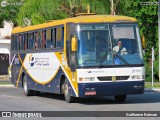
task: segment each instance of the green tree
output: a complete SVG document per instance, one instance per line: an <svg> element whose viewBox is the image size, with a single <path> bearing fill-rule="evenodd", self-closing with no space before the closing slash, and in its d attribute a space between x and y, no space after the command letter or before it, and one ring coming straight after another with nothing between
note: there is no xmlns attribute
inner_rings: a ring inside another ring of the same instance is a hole
<svg viewBox="0 0 160 120"><path fill-rule="evenodd" d="M12 21L14 24L14 26L18 26L17 25L16 19L18 18L16 18L20 8L23 4L24 3L20 0L0 0L0 27L4 26L3 25L3 21L5 20L8 21Z"/></svg>
<svg viewBox="0 0 160 120"><path fill-rule="evenodd" d="M73 16L77 13L87 12L87 5L90 5L91 9L91 12L95 12L97 14L108 14L110 11L110 2L105 0L87 0L89 1L83 0L26 0L23 5L18 14L18 16L17 21L20 26L24 25L24 20L26 20L26 18L31 21L31 25L39 24L44 22L47 20L53 20L62 19L68 17Z"/></svg>
<svg viewBox="0 0 160 120"><path fill-rule="evenodd" d="M26 0L22 8L21 8L19 13L18 14L17 20L18 24L22 26L23 24L24 26L24 21L26 18L30 20L31 21L31 25L39 24L45 22L46 20L50 20L61 19L67 17L67 15L64 11L60 9L60 0Z"/></svg>
<svg viewBox="0 0 160 120"><path fill-rule="evenodd" d="M150 76L150 68L151 52L151 48L154 47L155 49L155 76L159 75L158 74L158 6L156 5L142 5L141 1L142 2L146 2L146 0L131 0L129 4L130 4L128 8L127 9L128 12L126 14L133 17L137 18L140 27L140 31L142 35L143 33L146 39L146 44L147 46L146 51L144 56L147 68L146 70L147 76L151 77ZM157 2L157 0L152 0L152 2ZM157 78L158 80L158 77Z"/></svg>

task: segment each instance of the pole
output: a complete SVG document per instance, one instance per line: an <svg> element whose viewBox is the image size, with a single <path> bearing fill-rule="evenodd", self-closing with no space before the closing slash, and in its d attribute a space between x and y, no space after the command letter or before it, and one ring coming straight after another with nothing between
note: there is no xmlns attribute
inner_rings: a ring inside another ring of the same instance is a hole
<svg viewBox="0 0 160 120"><path fill-rule="evenodd" d="M154 48L152 46L152 88L154 84Z"/></svg>
<svg viewBox="0 0 160 120"><path fill-rule="evenodd" d="M160 0L158 0L158 33L159 47L159 83L160 81Z"/></svg>

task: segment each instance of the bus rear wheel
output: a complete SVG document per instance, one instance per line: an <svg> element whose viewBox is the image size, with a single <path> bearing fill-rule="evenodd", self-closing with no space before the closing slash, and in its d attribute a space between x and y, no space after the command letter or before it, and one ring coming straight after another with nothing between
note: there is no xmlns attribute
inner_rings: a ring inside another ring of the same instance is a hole
<svg viewBox="0 0 160 120"><path fill-rule="evenodd" d="M127 96L125 95L116 95L115 98L116 102L125 102Z"/></svg>
<svg viewBox="0 0 160 120"><path fill-rule="evenodd" d="M29 90L28 88L27 81L27 77L25 75L23 78L23 88L25 96L30 96L34 94L34 91L33 90Z"/></svg>
<svg viewBox="0 0 160 120"><path fill-rule="evenodd" d="M64 93L63 91L65 100L67 103L70 103L74 102L74 97L71 96L69 90L69 84L67 79L65 79L64 86Z"/></svg>

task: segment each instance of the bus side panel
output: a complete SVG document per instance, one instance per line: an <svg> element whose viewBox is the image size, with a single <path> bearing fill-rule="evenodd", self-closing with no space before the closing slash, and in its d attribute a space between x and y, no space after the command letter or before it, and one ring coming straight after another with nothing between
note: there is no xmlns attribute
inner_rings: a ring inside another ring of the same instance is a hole
<svg viewBox="0 0 160 120"><path fill-rule="evenodd" d="M60 79L63 74L64 76L64 73L62 69L60 68L56 75L49 83L45 84L40 84L35 81L26 73L27 78L28 82L28 88L32 90L40 91L44 92L53 93L60 94ZM71 86L70 82L69 84L69 89L70 87L69 91L71 95L72 96L76 96L72 87Z"/></svg>
<svg viewBox="0 0 160 120"><path fill-rule="evenodd" d="M63 73L62 69L59 69L59 70L53 79L49 82L45 84L40 84L35 81L28 75L27 76L29 84L30 83L28 87L30 88L28 89L39 91L47 92L51 93L55 93L60 94L60 80L61 76Z"/></svg>
<svg viewBox="0 0 160 120"><path fill-rule="evenodd" d="M28 87L30 90L42 91L44 92L55 93L60 94L60 80L62 75L63 75L67 76L65 72L63 71L61 67L58 67L60 68L56 70L58 70L55 76L50 80L45 80L49 82L45 83L39 83L39 79L34 80L34 76L33 75L37 74L36 73L34 74L30 72L31 73L27 72L32 69L33 70L39 70L36 68L27 68L25 65L27 61L28 64L28 60L32 60L28 58L26 54L19 54L21 55L16 55L13 61L12 69L16 69L17 70L12 70L12 82L15 86L19 87L23 87L22 86L23 81L22 83L23 78L22 74L23 74L27 77L27 81ZM75 96L76 98L76 95L74 91L70 82L68 82L69 84L69 89L70 87L69 91L71 95L71 96ZM45 78L47 77L45 73L40 73L42 74L37 73L38 77L39 75L38 79L41 76ZM55 68L52 68L52 70L55 70ZM71 79L69 78L65 77L68 79ZM55 63L55 60L51 60L54 61ZM49 56L51 56L50 54ZM18 63L17 61L18 59ZM53 73L55 73L54 71Z"/></svg>
<svg viewBox="0 0 160 120"><path fill-rule="evenodd" d="M11 80L12 84L16 86L17 87L22 87L22 72L23 68L21 60L22 59L24 59L24 55L23 54L20 60L19 56L17 53L13 58L11 65L11 70L12 72L11 73L12 77L11 75Z"/></svg>

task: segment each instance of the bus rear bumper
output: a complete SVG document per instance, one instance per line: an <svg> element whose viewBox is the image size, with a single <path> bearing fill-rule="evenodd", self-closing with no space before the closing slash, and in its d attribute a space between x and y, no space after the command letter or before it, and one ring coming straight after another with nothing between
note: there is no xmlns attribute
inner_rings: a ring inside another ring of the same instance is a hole
<svg viewBox="0 0 160 120"><path fill-rule="evenodd" d="M81 98L85 97L98 96L109 96L120 95L137 94L143 94L144 92L144 80L140 80L142 81L130 81L124 82L120 81L114 82L92 83L80 83L78 84L79 90L79 97Z"/></svg>

